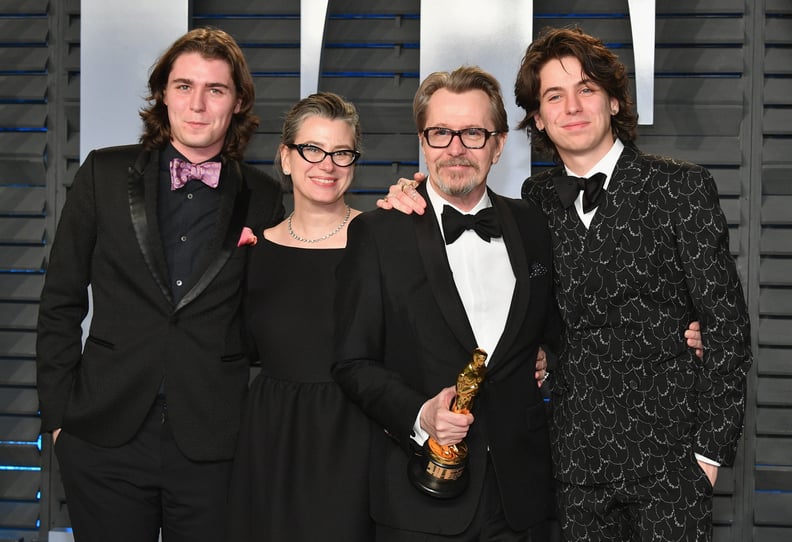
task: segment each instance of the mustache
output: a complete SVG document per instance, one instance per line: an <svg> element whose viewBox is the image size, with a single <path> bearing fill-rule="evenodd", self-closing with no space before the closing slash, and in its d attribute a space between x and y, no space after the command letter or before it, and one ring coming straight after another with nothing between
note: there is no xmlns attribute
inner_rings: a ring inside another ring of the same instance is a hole
<svg viewBox="0 0 792 542"><path fill-rule="evenodd" d="M462 158L456 158L439 162L438 165L441 167L446 167L461 166L472 167L477 170L478 170L477 164L469 160Z"/></svg>

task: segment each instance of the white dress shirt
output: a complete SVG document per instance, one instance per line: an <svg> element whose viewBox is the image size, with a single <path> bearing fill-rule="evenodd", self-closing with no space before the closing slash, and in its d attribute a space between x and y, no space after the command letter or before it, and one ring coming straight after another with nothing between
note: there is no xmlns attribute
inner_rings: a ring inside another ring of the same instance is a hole
<svg viewBox="0 0 792 542"><path fill-rule="evenodd" d="M493 238L488 242L483 240L472 230L466 230L452 243L445 246L447 258L452 272L455 285L460 296L479 348L488 353L487 364L492 361L492 355L505 327L514 292L516 280L511 265L503 238ZM427 180L426 185L429 198L442 233L442 213L444 205L450 205L463 214L474 214L481 210L493 206L487 192L471 211L463 211L450 203L433 187L431 181ZM414 439L422 445L428 435L420 426L420 410L414 428ZM461 370L469 360L459 360ZM455 383L449 382L449 386Z"/></svg>
<svg viewBox="0 0 792 542"><path fill-rule="evenodd" d="M625 145L617 138L610 151L592 168L582 176L587 178L597 173L602 173L607 176L603 185L603 191L607 190L613 172L617 162L622 153ZM580 191L574 203L575 207L580 218L584 225L588 230L598 208L591 209L588 213L583 213L583 191ZM567 175L580 176L569 170L565 167Z"/></svg>

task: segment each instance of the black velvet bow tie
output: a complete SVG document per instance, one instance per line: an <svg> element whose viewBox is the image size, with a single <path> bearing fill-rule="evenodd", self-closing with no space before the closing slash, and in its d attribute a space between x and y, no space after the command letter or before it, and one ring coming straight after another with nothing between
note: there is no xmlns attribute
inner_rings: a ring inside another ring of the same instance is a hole
<svg viewBox="0 0 792 542"><path fill-rule="evenodd" d="M491 207L483 209L474 215L461 213L449 205L444 205L442 213L442 222L446 245L453 243L465 230L471 229L475 231L481 239L490 242L491 238L496 238L501 236L501 229L496 216L494 209Z"/></svg>
<svg viewBox="0 0 792 542"><path fill-rule="evenodd" d="M558 176L553 179L556 191L564 208L567 208L573 204L581 190L583 191L583 212L587 213L597 207L604 192L603 186L607 176L603 173L597 173L589 178L583 178L571 176Z"/></svg>

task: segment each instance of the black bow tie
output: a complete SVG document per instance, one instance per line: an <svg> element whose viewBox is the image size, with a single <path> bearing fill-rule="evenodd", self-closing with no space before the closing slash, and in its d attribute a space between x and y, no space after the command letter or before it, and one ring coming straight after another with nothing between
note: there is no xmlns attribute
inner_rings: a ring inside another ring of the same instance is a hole
<svg viewBox="0 0 792 542"><path fill-rule="evenodd" d="M496 238L501 236L501 229L493 208L491 207L483 209L474 215L461 213L449 205L444 205L442 213L442 222L446 245L453 243L465 230L472 229L485 241L490 242L490 238Z"/></svg>
<svg viewBox="0 0 792 542"><path fill-rule="evenodd" d="M607 176L603 173L597 173L589 178L583 178L571 176L558 176L553 179L556 191L564 208L567 208L573 204L581 190L583 191L583 212L587 213L597 207L604 191L603 186Z"/></svg>

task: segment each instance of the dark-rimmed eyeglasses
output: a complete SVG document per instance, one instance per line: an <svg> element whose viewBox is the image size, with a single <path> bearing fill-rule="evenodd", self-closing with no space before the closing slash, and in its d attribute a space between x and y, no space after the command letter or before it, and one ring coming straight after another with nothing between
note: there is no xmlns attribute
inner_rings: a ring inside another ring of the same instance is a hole
<svg viewBox="0 0 792 542"><path fill-rule="evenodd" d="M458 136L463 146L469 149L480 149L484 147L490 137L497 134L497 131L490 131L484 128L475 127L467 128L460 130L452 130L448 128L438 127L430 127L423 130L423 135L428 145L433 148L447 148L451 143L455 136Z"/></svg>
<svg viewBox="0 0 792 542"><path fill-rule="evenodd" d="M309 163L321 163L328 155L336 166L343 167L348 167L355 163L361 155L359 151L348 149L334 151L330 152L326 151L315 145L309 144L287 144L288 148L296 149L300 156Z"/></svg>

